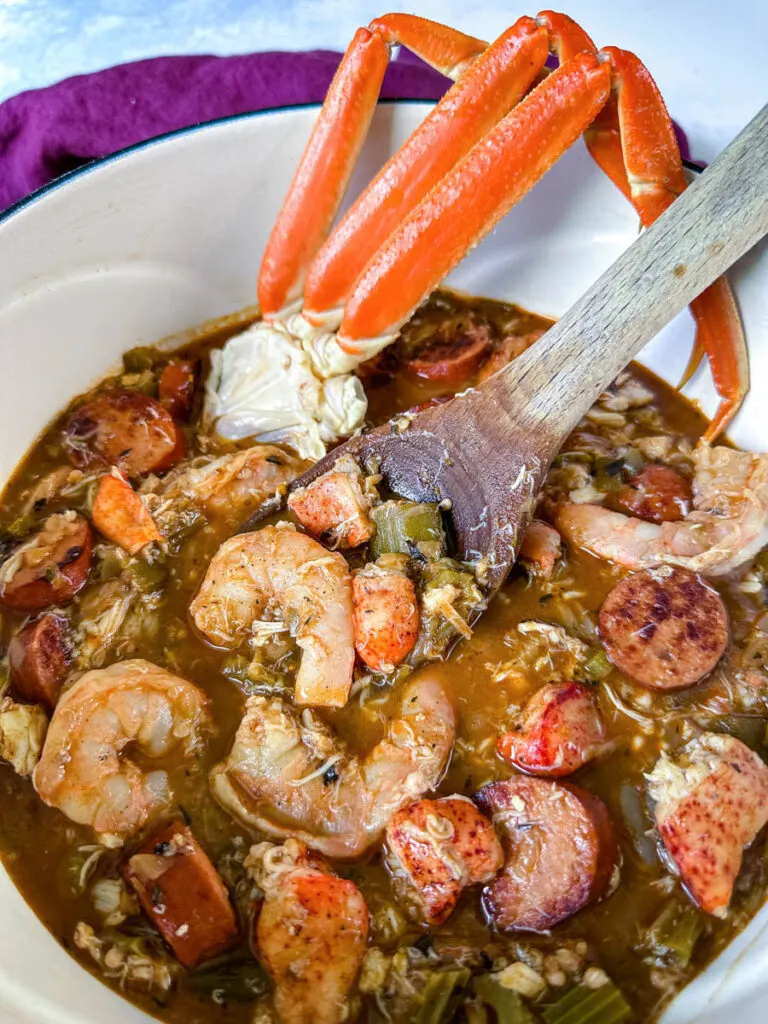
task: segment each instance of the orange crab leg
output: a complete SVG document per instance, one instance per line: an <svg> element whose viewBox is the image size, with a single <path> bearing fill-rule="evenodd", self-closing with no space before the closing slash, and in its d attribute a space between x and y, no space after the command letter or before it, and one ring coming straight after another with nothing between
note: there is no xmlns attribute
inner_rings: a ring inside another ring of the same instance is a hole
<svg viewBox="0 0 768 1024"><path fill-rule="evenodd" d="M380 35L387 44L405 46L445 76L457 81L476 56L480 54L488 45L485 41L471 37L425 18L407 14L394 13L375 18L368 27Z"/></svg>
<svg viewBox="0 0 768 1024"><path fill-rule="evenodd" d="M354 354L362 341L392 334L428 294L535 183L584 130L608 98L610 90L610 66L595 54L582 52L556 70L493 128L432 190L392 234L362 272L348 300L337 339L341 347Z"/></svg>
<svg viewBox="0 0 768 1024"><path fill-rule="evenodd" d="M421 56L442 70L441 64L450 72L468 63L485 45L482 41L425 19L399 15L384 20L384 26L359 29L339 65L267 245L260 269L257 290L263 315L269 318L291 307L300 297L309 264L328 235L369 127L388 62L391 45L397 42L393 28L398 28Z"/></svg>
<svg viewBox="0 0 768 1024"><path fill-rule="evenodd" d="M333 80L267 245L259 273L258 296L263 315L269 317L299 299L307 267L327 235L344 193L352 170L367 133L389 58L388 48L381 36L360 28L349 46Z"/></svg>
<svg viewBox="0 0 768 1024"><path fill-rule="evenodd" d="M679 150L670 118L658 88L642 62L631 52L607 46L614 75L614 85L610 99L584 136L592 157L635 207L644 226L649 226L687 186ZM702 439L711 442L726 428L738 410L749 387L749 366L743 330L732 292L726 278L722 276L692 302L690 308L697 325L696 342L681 384L690 379L703 353L707 354L714 382L721 401L718 410Z"/></svg>
<svg viewBox="0 0 768 1024"><path fill-rule="evenodd" d="M343 305L361 271L403 220L445 175L527 92L547 57L547 31L530 18L524 16L472 62L463 75L371 182L319 251L308 272L304 295L304 315L311 322L318 322L322 314Z"/></svg>

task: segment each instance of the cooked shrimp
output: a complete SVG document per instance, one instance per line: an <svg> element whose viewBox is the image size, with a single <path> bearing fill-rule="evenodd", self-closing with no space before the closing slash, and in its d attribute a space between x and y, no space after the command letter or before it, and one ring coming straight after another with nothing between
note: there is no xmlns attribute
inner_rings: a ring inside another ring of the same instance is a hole
<svg viewBox="0 0 768 1024"><path fill-rule="evenodd" d="M198 510L207 517L223 520L226 524L239 525L251 515L268 499L281 492L307 467L307 463L273 445L257 445L213 460L202 458L183 468L173 471L161 482L154 480L141 490L162 533L166 536L173 536L176 526L182 525L190 510Z"/></svg>
<svg viewBox="0 0 768 1024"><path fill-rule="evenodd" d="M356 650L361 659L372 671L390 673L411 653L418 639L420 619L419 607L413 582L406 573L407 557L395 554L383 555L376 564L369 564L353 576L353 618Z"/></svg>
<svg viewBox="0 0 768 1024"><path fill-rule="evenodd" d="M41 757L33 775L34 785L43 802L60 810L74 822L91 826L106 842L116 845L139 831L154 812L166 805L170 797L165 770L145 771L125 755L125 748L131 743L148 760L164 757L177 751L188 757L200 743L202 729L207 720L205 695L196 686L142 659L121 662L86 673L60 698L51 721Z"/></svg>
<svg viewBox="0 0 768 1024"><path fill-rule="evenodd" d="M364 958L369 924L369 915L363 896L352 881L339 878L299 840L289 839L281 846L264 842L252 847L244 865L264 893L265 897L255 921L254 942L258 956L275 982L274 1005L282 1024L336 1024L351 1017L347 999Z"/></svg>
<svg viewBox="0 0 768 1024"><path fill-rule="evenodd" d="M374 487L366 484L366 479L356 462L350 456L343 456L336 464L333 470L322 475L304 488L294 490L288 500L288 506L307 531L319 539L325 539L332 548L352 548L367 542L374 534L377 527L369 515L373 497L377 497Z"/></svg>
<svg viewBox="0 0 768 1024"><path fill-rule="evenodd" d="M558 514L557 527L566 539L599 557L629 568L645 568L667 563L712 576L728 573L751 559L768 541L768 455L737 451L728 448L699 445L694 454L693 511L680 521L656 524L592 505L565 504Z"/></svg>
<svg viewBox="0 0 768 1024"><path fill-rule="evenodd" d="M387 862L396 895L405 902L413 916L431 925L442 924L452 913L462 892L467 886L490 881L504 864L504 854L492 824L466 796L456 795L436 800L420 800L397 812L386 828Z"/></svg>
<svg viewBox="0 0 768 1024"><path fill-rule="evenodd" d="M562 553L562 544L560 536L557 530L540 520L535 519L530 522L523 535L517 559L532 573L547 579L551 576Z"/></svg>
<svg viewBox="0 0 768 1024"><path fill-rule="evenodd" d="M189 608L195 626L215 645L227 648L239 647L252 633L254 625L264 617L286 619L303 653L296 680L296 701L301 704L341 707L346 703L351 684L354 659L351 580L348 564L342 555L328 551L315 540L290 528L268 526L256 532L235 536L222 544L211 563L200 590Z"/></svg>
<svg viewBox="0 0 768 1024"><path fill-rule="evenodd" d="M348 752L326 724L306 709L299 718L287 704L276 698L253 696L246 703L246 711L227 759L213 768L210 778L211 791L222 805L247 825L279 837L293 836L330 857L356 857L379 838L395 811L419 798L437 786L448 760L455 736L455 714L441 685L428 669L418 674L403 690L400 712L390 720L387 734L362 761Z"/></svg>

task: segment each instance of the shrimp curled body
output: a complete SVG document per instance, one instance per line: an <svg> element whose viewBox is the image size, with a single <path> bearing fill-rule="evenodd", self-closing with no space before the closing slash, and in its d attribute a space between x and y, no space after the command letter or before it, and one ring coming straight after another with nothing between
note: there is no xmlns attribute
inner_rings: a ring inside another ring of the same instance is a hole
<svg viewBox="0 0 768 1024"><path fill-rule="evenodd" d="M329 551L313 539L292 529L268 526L258 531L233 537L222 544L213 559L200 589L189 608L195 627L217 646L228 648L240 646L252 633L254 624L266 615L273 618L276 614L290 625L303 654L296 680L296 703L338 707L346 703L351 683L355 652L352 616L351 576L344 556Z"/></svg>
<svg viewBox="0 0 768 1024"><path fill-rule="evenodd" d="M377 840L395 812L438 786L455 741L455 714L440 683L426 670L419 673L403 690L400 709L390 721L387 734L362 760L350 754L324 722L307 709L299 716L281 699L253 695L246 703L246 711L227 759L212 769L209 783L214 797L231 813L247 825L281 838L294 837L329 857L356 857Z"/></svg>
<svg viewBox="0 0 768 1024"><path fill-rule="evenodd" d="M737 568L752 558L768 542L768 454L758 454L700 444L694 453L693 510L682 521L651 523L592 504L565 504L560 511L555 524L567 540L599 557L632 569L648 568L662 564L676 565L707 576L723 575Z"/></svg>
<svg viewBox="0 0 768 1024"><path fill-rule="evenodd" d="M50 724L42 754L33 774L34 786L44 803L59 809L73 821L90 826L106 840L116 845L139 831L152 814L167 804L169 799L166 771L144 771L123 752L130 743L147 759L159 759L178 752L189 756L199 744L207 719L205 695L195 685L139 658L85 673L60 699Z"/></svg>

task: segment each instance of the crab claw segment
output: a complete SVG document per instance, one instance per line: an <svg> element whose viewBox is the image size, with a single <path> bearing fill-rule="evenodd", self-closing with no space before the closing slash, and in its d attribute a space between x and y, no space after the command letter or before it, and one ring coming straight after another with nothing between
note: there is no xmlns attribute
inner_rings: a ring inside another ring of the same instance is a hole
<svg viewBox="0 0 768 1024"><path fill-rule="evenodd" d="M697 324L697 336L707 354L714 384L721 401L702 438L704 442L711 443L725 431L738 411L749 388L749 365L746 345L741 320L732 291L726 278L722 276L716 280L689 306Z"/></svg>
<svg viewBox="0 0 768 1024"><path fill-rule="evenodd" d="M308 266L329 232L372 118L389 57L389 49L380 35L364 28L358 30L338 68L267 245L259 273L258 296L263 315L270 318L299 301Z"/></svg>
<svg viewBox="0 0 768 1024"><path fill-rule="evenodd" d="M585 51L596 53L597 48L592 40L580 25L567 15L552 11L546 10L539 13L536 18L536 22L549 30L551 50L557 57L561 65L580 52Z"/></svg>
<svg viewBox="0 0 768 1024"><path fill-rule="evenodd" d="M541 177L557 159L577 139L605 103L610 92L610 66L593 53L581 53L556 70L491 130L409 215L366 266L346 304L338 339L341 348L353 350L371 339L392 333L433 289Z"/></svg>
<svg viewBox="0 0 768 1024"><path fill-rule="evenodd" d="M687 186L673 126L662 97L650 73L632 52L608 46L604 51L610 59L614 77L614 87L608 102L585 133L585 140L592 156L604 172L634 205L644 226L652 224ZM726 278L721 276L692 303L690 308L697 325L697 339L680 386L689 380L698 365L703 352L707 353L714 382L722 401L703 438L710 443L724 431L738 410L749 387L749 365L743 330L733 295Z"/></svg>
<svg viewBox="0 0 768 1024"><path fill-rule="evenodd" d="M319 251L308 272L304 295L304 314L310 323L317 326L323 311L341 308L364 268L400 224L450 170L524 96L547 59L547 30L528 17L522 17L474 61L469 68L366 188Z"/></svg>
<svg viewBox="0 0 768 1024"><path fill-rule="evenodd" d="M370 23L369 28L380 35L389 45L404 45L431 66L447 77L457 81L475 57L489 45L484 41L467 35L442 24L418 16L399 13L390 13L375 19Z"/></svg>

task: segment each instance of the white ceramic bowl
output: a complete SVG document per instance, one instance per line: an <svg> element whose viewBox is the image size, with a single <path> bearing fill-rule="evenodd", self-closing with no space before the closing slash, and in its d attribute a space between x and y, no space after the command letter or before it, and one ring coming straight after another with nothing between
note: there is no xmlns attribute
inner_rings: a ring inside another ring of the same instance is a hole
<svg viewBox="0 0 768 1024"><path fill-rule="evenodd" d="M240 117L188 130L139 146L68 176L0 217L0 481L4 481L54 413L116 365L123 350L173 334L254 303L257 270L266 239L316 115L314 106ZM559 316L636 236L638 222L628 204L594 166L578 143L450 278L451 283L470 292L512 300L544 315ZM53 939L28 908L5 873L0 870L0 1021L17 1024L138 1024L148 1018L84 972ZM666 1013L665 1024L722 1022L727 1017L751 1024L764 1021L768 987L768 942L761 940L768 921L765 910L723 955ZM734 439L746 446L768 451L768 422L761 409L760 383L768 378L768 250L764 247L745 258L734 277L748 335L755 386L734 428ZM380 104L349 194L354 195L426 114L428 103ZM690 350L693 324L685 313L646 349L640 359L669 381L678 380ZM706 367L698 373L690 391L711 414L716 402Z"/></svg>

